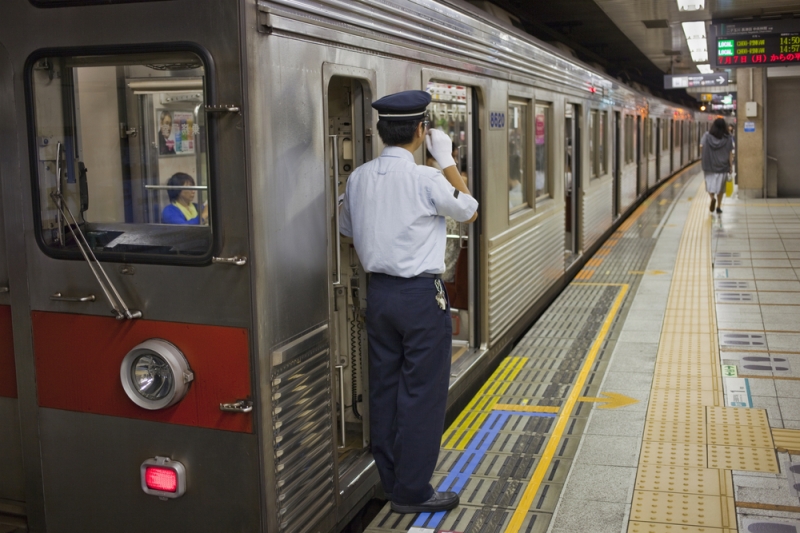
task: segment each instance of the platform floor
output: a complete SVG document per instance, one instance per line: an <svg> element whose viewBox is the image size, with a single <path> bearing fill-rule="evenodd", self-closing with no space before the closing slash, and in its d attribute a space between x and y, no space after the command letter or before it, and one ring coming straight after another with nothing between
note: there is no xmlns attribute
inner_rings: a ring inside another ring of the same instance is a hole
<svg viewBox="0 0 800 533"><path fill-rule="evenodd" d="M703 532L800 533L800 256L800 202L726 200L721 217L709 215L700 170L695 166L662 185L612 236L520 342L455 422L446 430L433 484L441 490L459 491L462 504L450 513L398 515L386 505L367 529L374 533L417 528L465 532Z"/></svg>

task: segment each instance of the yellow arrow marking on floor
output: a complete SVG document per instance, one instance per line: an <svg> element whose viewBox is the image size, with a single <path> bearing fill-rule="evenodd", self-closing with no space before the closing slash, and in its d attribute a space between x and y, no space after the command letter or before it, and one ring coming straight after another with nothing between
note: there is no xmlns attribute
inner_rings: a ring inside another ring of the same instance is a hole
<svg viewBox="0 0 800 533"><path fill-rule="evenodd" d="M638 403L638 400L618 393L610 392L602 392L601 394L606 398L596 397L582 397L578 398L578 401L583 402L591 402L602 403L597 408L606 409L614 409Z"/></svg>
<svg viewBox="0 0 800 533"><path fill-rule="evenodd" d="M663 206L664 205L668 203L668 201L667 199L663 199L659 201L659 205Z"/></svg>
<svg viewBox="0 0 800 533"><path fill-rule="evenodd" d="M629 271L628 274L635 275L663 275L668 273L666 271L656 270L649 270L647 271Z"/></svg>

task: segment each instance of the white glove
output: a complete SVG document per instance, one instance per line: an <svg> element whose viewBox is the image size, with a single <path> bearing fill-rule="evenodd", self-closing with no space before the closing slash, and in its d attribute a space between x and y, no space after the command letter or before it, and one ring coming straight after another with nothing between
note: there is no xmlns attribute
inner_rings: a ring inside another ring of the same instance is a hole
<svg viewBox="0 0 800 533"><path fill-rule="evenodd" d="M452 142L449 136L440 130L434 129L430 129L426 136L426 148L443 170L456 164L452 156Z"/></svg>

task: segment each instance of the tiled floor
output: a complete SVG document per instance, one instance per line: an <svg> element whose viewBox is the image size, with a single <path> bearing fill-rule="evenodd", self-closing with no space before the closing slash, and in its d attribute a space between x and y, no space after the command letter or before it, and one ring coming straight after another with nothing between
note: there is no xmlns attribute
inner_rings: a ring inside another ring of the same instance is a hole
<svg viewBox="0 0 800 533"><path fill-rule="evenodd" d="M739 378L746 378L752 408L767 410L770 428L800 429L800 255L800 199L739 200L732 198L724 200L723 215L713 218L712 247L716 285L716 309L720 338L720 357L723 364L735 365ZM739 526L741 532L777 531L800 532L800 486L796 471L800 471L800 450L778 451L779 474L734 472L733 479ZM731 289L719 284L719 280L740 280L749 282L740 288ZM738 347L723 340L726 335L746 333ZM752 340L762 337L758 343Z"/></svg>

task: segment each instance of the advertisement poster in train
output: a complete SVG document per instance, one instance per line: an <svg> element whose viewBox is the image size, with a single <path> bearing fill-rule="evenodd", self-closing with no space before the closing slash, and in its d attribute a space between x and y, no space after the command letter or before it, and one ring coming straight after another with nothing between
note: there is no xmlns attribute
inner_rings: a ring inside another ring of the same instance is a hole
<svg viewBox="0 0 800 533"><path fill-rule="evenodd" d="M159 156L178 155L193 155L195 152L195 143L194 139L196 127L194 115L191 111L176 111L164 109L157 109L158 121L158 130L157 134L159 150Z"/></svg>

